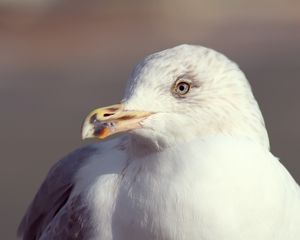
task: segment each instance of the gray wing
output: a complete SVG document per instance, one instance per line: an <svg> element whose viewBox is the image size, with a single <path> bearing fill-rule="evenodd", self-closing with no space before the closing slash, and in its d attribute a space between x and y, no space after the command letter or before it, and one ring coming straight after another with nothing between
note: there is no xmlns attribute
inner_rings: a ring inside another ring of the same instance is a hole
<svg viewBox="0 0 300 240"><path fill-rule="evenodd" d="M70 195L74 186L73 178L77 171L90 155L97 151L97 148L93 146L87 146L87 147L77 150L67 156L55 164L50 170L46 178L40 187L21 222L18 229L18 234L23 240L46 239L81 239L80 235L85 225L83 215L86 210L85 204L79 196L69 199ZM62 228L61 221L65 221L63 225L68 224L68 234L63 234L62 230L56 231L60 224L60 229L64 229L66 232L66 228ZM44 232L48 232L48 237L45 238Z"/></svg>

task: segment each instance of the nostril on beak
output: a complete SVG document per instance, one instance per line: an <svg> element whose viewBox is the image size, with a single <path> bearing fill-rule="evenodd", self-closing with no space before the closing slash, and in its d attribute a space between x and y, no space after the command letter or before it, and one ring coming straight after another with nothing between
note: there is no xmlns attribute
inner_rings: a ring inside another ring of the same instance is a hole
<svg viewBox="0 0 300 240"><path fill-rule="evenodd" d="M104 112L103 117L108 117L114 115L114 113L105 113Z"/></svg>

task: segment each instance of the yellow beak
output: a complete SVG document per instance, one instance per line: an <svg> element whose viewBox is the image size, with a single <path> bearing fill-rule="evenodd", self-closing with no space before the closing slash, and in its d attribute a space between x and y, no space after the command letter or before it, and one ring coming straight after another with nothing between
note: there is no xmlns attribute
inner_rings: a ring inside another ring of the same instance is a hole
<svg viewBox="0 0 300 240"><path fill-rule="evenodd" d="M120 132L124 132L140 128L141 126L140 122L145 119L153 113L148 112L138 111L128 111L124 110L123 104L116 104L118 105L113 105L106 107L97 109L91 112L86 118L83 124L82 131L82 139L92 138L96 138L103 139L109 136Z"/></svg>

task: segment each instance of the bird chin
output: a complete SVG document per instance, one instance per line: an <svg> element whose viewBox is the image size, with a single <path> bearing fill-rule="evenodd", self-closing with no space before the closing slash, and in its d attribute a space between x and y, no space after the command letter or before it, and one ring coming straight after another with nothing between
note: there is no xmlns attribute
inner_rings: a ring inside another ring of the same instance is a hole
<svg viewBox="0 0 300 240"><path fill-rule="evenodd" d="M138 139L142 141L146 141L146 140L148 141L153 139L155 135L155 131L151 129L147 128L138 128L140 129L136 129L129 132L132 137L133 138Z"/></svg>
<svg viewBox="0 0 300 240"><path fill-rule="evenodd" d="M141 128L130 132L132 147L139 149L148 154L160 151L167 147L167 139L162 136L157 132L153 129L149 128Z"/></svg>

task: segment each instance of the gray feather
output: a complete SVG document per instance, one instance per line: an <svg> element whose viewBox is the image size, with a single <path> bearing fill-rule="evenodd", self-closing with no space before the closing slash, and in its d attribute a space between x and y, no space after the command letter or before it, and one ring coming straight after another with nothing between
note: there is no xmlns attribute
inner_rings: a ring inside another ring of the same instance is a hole
<svg viewBox="0 0 300 240"><path fill-rule="evenodd" d="M79 196L73 197L67 203L58 213L55 217L47 226L44 230L39 240L62 240L60 239L69 240L81 240L90 239L92 232L92 225L90 219L91 214L87 204L84 199L80 194Z"/></svg>
<svg viewBox="0 0 300 240"><path fill-rule="evenodd" d="M42 184L24 216L18 229L18 235L24 240L31 240L38 239L43 235L42 239L46 239L43 233L46 227L49 235L52 229L54 229L59 226L59 222L66 220L69 225L69 235L75 234L76 236L80 237L80 228L74 226L79 224L80 226L85 227L86 223L83 223L80 219L80 214L87 211L85 205L80 197L75 198L68 201L74 185L73 179L76 173L88 157L92 155L97 149L92 146L88 146L86 147L75 151L56 163L50 170L46 178ZM61 237L54 236L47 239L83 239L81 238L71 238L60 236ZM79 207L77 208L73 208L76 201ZM51 223L54 218L57 219L56 223ZM63 231L68 231L65 227ZM72 228L75 232L71 233ZM59 234L63 234L61 230Z"/></svg>

